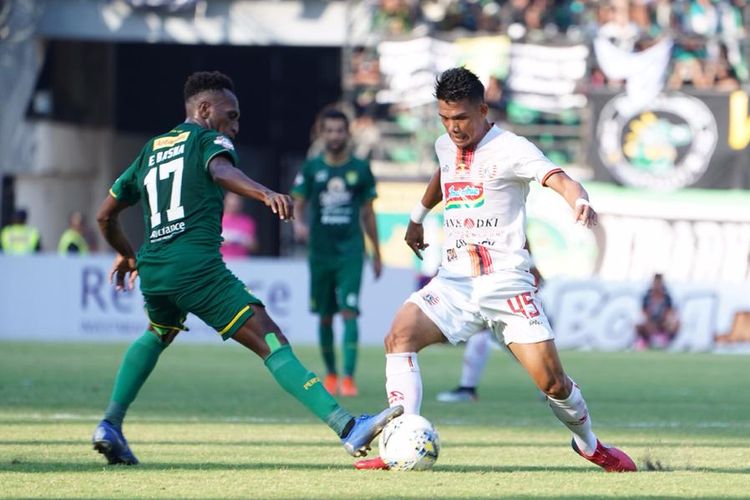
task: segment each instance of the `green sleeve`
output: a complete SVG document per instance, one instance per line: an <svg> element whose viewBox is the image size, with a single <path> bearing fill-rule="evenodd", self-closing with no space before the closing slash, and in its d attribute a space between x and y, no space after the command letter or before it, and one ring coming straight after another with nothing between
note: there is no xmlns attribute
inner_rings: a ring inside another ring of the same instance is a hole
<svg viewBox="0 0 750 500"><path fill-rule="evenodd" d="M309 162L305 162L300 171L295 178L290 194L296 198L309 199L311 186Z"/></svg>
<svg viewBox="0 0 750 500"><path fill-rule="evenodd" d="M234 166L238 166L239 159L231 139L221 133L211 130L204 132L200 140L201 149L200 153L204 167L207 169L210 161L215 157L219 155L225 155L231 161Z"/></svg>
<svg viewBox="0 0 750 500"><path fill-rule="evenodd" d="M363 182L362 191L362 198L363 202L369 201L377 197L376 182L373 174L370 168L369 162L364 162L364 174L362 177Z"/></svg>
<svg viewBox="0 0 750 500"><path fill-rule="evenodd" d="M142 155L142 151L125 171L117 178L110 189L110 194L118 200L131 205L137 203L140 198L140 193L137 178L137 174L141 163Z"/></svg>

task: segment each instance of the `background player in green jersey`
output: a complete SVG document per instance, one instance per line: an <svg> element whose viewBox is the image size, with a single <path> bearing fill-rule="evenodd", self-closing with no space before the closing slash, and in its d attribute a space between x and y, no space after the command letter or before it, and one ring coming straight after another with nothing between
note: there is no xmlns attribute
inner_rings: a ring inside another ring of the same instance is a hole
<svg viewBox="0 0 750 500"><path fill-rule="evenodd" d="M319 315L319 340L327 372L324 385L331 394L338 392L343 396L357 396L357 388L354 382L358 344L358 331L359 297L364 255L363 227L373 247L373 268L376 279L381 275L382 265L374 211L372 202L376 195L374 178L367 162L352 156L349 149L349 122L347 116L338 110L328 110L323 113L320 120L324 151L321 155L305 162L295 181L292 194L295 198L295 210L298 215L294 227L296 238L301 241L309 241L309 256L311 291L311 310ZM344 362L344 377L339 386L333 343L333 315L341 312L344 324L343 352ZM305 208L310 205L309 226L305 223Z"/></svg>
<svg viewBox="0 0 750 500"><path fill-rule="evenodd" d="M263 202L283 220L293 220L293 206L290 196L277 193L252 180L236 167L238 160L232 140L239 131L239 106L230 78L218 72L200 72L189 76L184 89L186 120L167 133L149 140L129 167L114 183L97 216L103 236L117 252L111 275L117 290L132 289L138 275L150 324L144 334L129 347L120 366L109 405L93 436L94 448L106 456L109 463L138 464L123 435L121 426L127 410L156 364L159 356L181 330L187 313L193 313L215 329L225 340L231 338L259 355L277 382L339 435L347 451L354 456L365 455L370 443L388 421L403 412L385 410L377 415L354 418L325 391L318 378L297 360L280 329L268 315L261 301L249 293L242 282L227 269L220 255L222 204L224 190ZM144 243L136 256L118 221L119 212L138 202L142 204L146 231Z"/></svg>

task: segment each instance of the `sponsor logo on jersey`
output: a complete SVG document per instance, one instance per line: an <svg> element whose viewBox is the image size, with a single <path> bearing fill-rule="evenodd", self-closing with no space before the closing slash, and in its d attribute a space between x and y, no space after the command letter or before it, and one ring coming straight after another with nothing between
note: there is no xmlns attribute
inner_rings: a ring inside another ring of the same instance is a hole
<svg viewBox="0 0 750 500"><path fill-rule="evenodd" d="M186 227L185 222L180 222L165 226L161 228L152 230L150 234L150 239L151 243L171 238L177 234L184 232Z"/></svg>
<svg viewBox="0 0 750 500"><path fill-rule="evenodd" d="M485 228L494 228L499 227L499 218L495 217L489 218L481 218L477 219L471 218L458 219L454 218L445 218L445 228L459 228L472 229L476 228L480 229Z"/></svg>
<svg viewBox="0 0 750 500"><path fill-rule="evenodd" d="M351 201L352 193L346 189L346 185L343 179L339 177L333 177L328 182L326 186L326 190L320 193L320 203L322 208L327 208L339 206L347 204Z"/></svg>
<svg viewBox="0 0 750 500"><path fill-rule="evenodd" d="M477 208L484 205L485 199L483 185L469 182L447 182L444 187L445 210L461 208Z"/></svg>
<svg viewBox="0 0 750 500"><path fill-rule="evenodd" d="M187 131L179 134L175 136L162 137L154 140L153 144L152 151L165 148L172 147L175 145L186 141L190 135L191 132Z"/></svg>
<svg viewBox="0 0 750 500"><path fill-rule="evenodd" d="M320 170L315 173L315 174L314 178L315 182L326 182L328 179L328 172L325 170Z"/></svg>
<svg viewBox="0 0 750 500"><path fill-rule="evenodd" d="M233 150L235 149L231 140L225 136L221 135L220 135L215 138L214 143L215 144L221 146L226 149L229 150Z"/></svg>

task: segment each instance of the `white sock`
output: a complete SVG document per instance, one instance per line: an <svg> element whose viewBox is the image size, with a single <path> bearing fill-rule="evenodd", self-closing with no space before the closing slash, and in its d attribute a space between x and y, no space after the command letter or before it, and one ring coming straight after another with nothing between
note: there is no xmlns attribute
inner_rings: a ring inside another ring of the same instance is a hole
<svg viewBox="0 0 750 500"><path fill-rule="evenodd" d="M388 400L390 406L403 405L405 414L419 414L422 400L422 384L421 375L417 359L417 353L413 352L386 354L386 389Z"/></svg>
<svg viewBox="0 0 750 500"><path fill-rule="evenodd" d="M570 429L578 447L582 451L587 455L592 455L596 449L597 438L592 431L591 421L587 407L580 390L576 384L571 380L573 387L570 396L564 400L559 400L549 397L548 398L549 405L555 415L564 425Z"/></svg>
<svg viewBox="0 0 750 500"><path fill-rule="evenodd" d="M460 386L477 388L480 378L485 366L490 352L489 346L490 336L490 332L484 331L471 336L466 343L463 361L462 372Z"/></svg>

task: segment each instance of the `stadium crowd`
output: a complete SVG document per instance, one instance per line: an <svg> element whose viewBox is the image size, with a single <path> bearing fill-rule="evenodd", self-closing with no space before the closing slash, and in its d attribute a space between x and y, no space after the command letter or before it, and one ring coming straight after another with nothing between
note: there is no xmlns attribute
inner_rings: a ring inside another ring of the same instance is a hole
<svg viewBox="0 0 750 500"><path fill-rule="evenodd" d="M750 8L747 0L612 0L608 1L586 0L379 0L372 3L372 31L377 41L352 49L345 86L346 98L355 117L355 134L365 139L364 153L375 159L407 162L418 160L418 151L402 151L397 145L388 151L378 147L382 135L391 134L404 137L413 144L425 124L420 111L402 105L385 102L375 97L389 84L380 71L379 43L383 41L406 40L427 36L449 41L459 38L503 35L513 44L529 44L554 47L581 45L589 47L585 74L576 84L576 91L583 94L600 89L622 89L625 79L608 77L597 62L594 40L603 39L625 53L641 52L668 38L672 43L666 75L666 86L670 89L691 88L704 90L731 91L750 80L747 59L747 23L750 19ZM518 125L575 125L580 123L580 111L554 113L544 112L519 104L506 84L513 71L512 67L501 75L491 78L487 85L487 100L493 106L495 120ZM550 152L566 138L559 128L550 132L542 131L534 138L557 161L569 163L574 155L569 147L556 157Z"/></svg>

